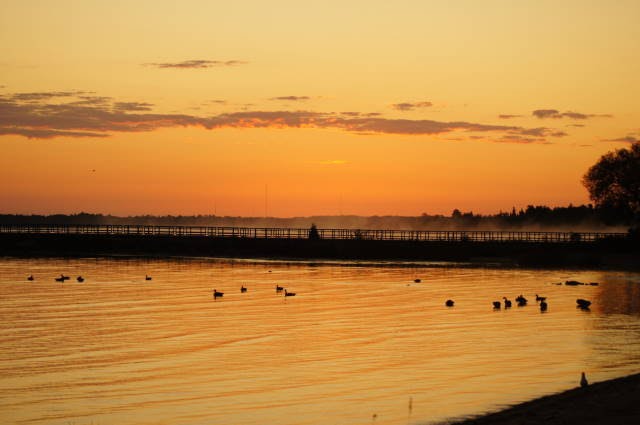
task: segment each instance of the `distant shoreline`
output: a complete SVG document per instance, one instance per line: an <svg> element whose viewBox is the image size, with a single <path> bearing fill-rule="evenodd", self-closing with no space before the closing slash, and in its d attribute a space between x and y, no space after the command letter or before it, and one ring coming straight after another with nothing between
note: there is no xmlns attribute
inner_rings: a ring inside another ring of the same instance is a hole
<svg viewBox="0 0 640 425"><path fill-rule="evenodd" d="M639 270L640 247L636 242L627 240L601 241L586 243L468 242L340 240L234 238L121 235L35 234L0 234L0 256L29 257L94 257L107 256L235 258L288 260L295 261L334 260L446 262L513 267L552 268L579 268Z"/></svg>
<svg viewBox="0 0 640 425"><path fill-rule="evenodd" d="M580 387L519 404L501 411L458 421L448 421L443 423L451 425L510 425L514 424L527 425L541 424L552 425L568 424L595 425L603 424L610 425L626 425L640 422L640 373L628 376L591 384L585 388ZM576 377L576 386L580 378Z"/></svg>

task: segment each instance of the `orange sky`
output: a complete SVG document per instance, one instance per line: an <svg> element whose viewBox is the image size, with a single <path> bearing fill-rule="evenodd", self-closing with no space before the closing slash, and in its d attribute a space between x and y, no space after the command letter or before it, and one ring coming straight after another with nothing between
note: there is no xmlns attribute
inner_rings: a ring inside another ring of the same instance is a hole
<svg viewBox="0 0 640 425"><path fill-rule="evenodd" d="M455 208L488 214L530 204L564 205L589 202L579 178L604 153L640 138L639 102L640 96L640 3L636 1L327 1L314 3L294 1L135 1L3 1L0 11L0 213L206 214L264 216L293 216L319 214L448 214Z"/></svg>

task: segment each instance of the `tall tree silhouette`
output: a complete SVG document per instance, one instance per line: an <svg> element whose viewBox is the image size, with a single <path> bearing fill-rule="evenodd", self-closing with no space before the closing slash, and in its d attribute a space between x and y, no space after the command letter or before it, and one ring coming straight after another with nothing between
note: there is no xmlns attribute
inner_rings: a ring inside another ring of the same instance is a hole
<svg viewBox="0 0 640 425"><path fill-rule="evenodd" d="M584 176L582 182L589 192L591 198L597 207L607 212L621 215L625 218L637 221L640 217L640 142L635 142L627 149L620 149L603 155L587 172Z"/></svg>

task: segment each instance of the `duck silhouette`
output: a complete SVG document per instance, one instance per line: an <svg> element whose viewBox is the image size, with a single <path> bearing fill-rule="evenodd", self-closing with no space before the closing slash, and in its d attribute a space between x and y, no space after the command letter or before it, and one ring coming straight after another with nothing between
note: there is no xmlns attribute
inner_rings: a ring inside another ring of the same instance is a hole
<svg viewBox="0 0 640 425"><path fill-rule="evenodd" d="M152 277L147 275L145 275L145 280L147 281L151 281L152 279Z"/></svg>
<svg viewBox="0 0 640 425"><path fill-rule="evenodd" d="M584 310L588 310L592 302L584 299L576 299L577 307Z"/></svg>
<svg viewBox="0 0 640 425"><path fill-rule="evenodd" d="M276 284L275 290L276 288L276 292L280 292L284 290L284 287L277 285Z"/></svg>
<svg viewBox="0 0 640 425"><path fill-rule="evenodd" d="M284 293L285 297L297 296L296 295L296 293L290 292L288 292L285 288Z"/></svg>
<svg viewBox="0 0 640 425"><path fill-rule="evenodd" d="M29 275L27 278L28 281L34 281L34 279L33 275Z"/></svg>
<svg viewBox="0 0 640 425"><path fill-rule="evenodd" d="M445 305L448 307L453 307L454 305L454 301L450 299L448 299L447 301L446 299Z"/></svg>
<svg viewBox="0 0 640 425"><path fill-rule="evenodd" d="M247 288L243 286L241 286L241 293L243 293L247 292Z"/></svg>
<svg viewBox="0 0 640 425"><path fill-rule="evenodd" d="M512 301L508 299L505 297L503 297L504 303L505 308L511 308L512 306Z"/></svg>
<svg viewBox="0 0 640 425"><path fill-rule="evenodd" d="M213 298L215 299L221 297L223 297L224 293L222 292L220 292L215 289L213 289Z"/></svg>
<svg viewBox="0 0 640 425"><path fill-rule="evenodd" d="M496 309L500 309L501 307L501 302L499 301L494 301L493 304L493 308Z"/></svg>
<svg viewBox="0 0 640 425"><path fill-rule="evenodd" d="M540 304L540 309L542 312L547 311L548 307L548 303L547 305L546 301L541 301Z"/></svg>
<svg viewBox="0 0 640 425"><path fill-rule="evenodd" d="M84 282L85 279L81 276L78 276L77 278L77 282L81 283Z"/></svg>

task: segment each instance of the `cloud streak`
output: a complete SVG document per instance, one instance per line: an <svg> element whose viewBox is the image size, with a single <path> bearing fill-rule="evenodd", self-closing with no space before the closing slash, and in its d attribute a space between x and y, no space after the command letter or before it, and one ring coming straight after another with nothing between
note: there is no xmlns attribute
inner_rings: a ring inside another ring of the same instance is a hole
<svg viewBox="0 0 640 425"><path fill-rule="evenodd" d="M216 67L228 67L246 64L249 62L238 60L230 60L224 61L195 59L197 60L189 60L178 62L145 63L143 66L149 66L164 69L202 69Z"/></svg>
<svg viewBox="0 0 640 425"><path fill-rule="evenodd" d="M428 135L437 135L458 132L492 134L488 139L496 140L503 136L504 141L523 143L544 142L547 136L560 137L565 134L545 127L529 128L462 121L447 121L399 119L385 118L376 113L347 112L340 113L297 110L263 111L245 111L225 113L211 116L199 116L187 114L161 114L152 112L152 104L144 102L118 102L108 97L92 96L70 92L50 92L52 93L0 95L0 135L20 135L30 138L45 139L59 137L105 137L118 132L145 132L164 128L194 126L212 130L227 128L303 128L336 129L357 134Z"/></svg>
<svg viewBox="0 0 640 425"><path fill-rule="evenodd" d="M621 137L613 139L606 139L602 141L610 142L614 142L633 143L640 142L640 139L631 134L624 137Z"/></svg>
<svg viewBox="0 0 640 425"><path fill-rule="evenodd" d="M411 111L420 108L424 108L433 106L432 102L424 101L422 102L408 103L408 102L392 104L391 107L394 109L401 111Z"/></svg>
<svg viewBox="0 0 640 425"><path fill-rule="evenodd" d="M270 98L269 100L276 101L305 101L310 100L310 96L297 96L291 95L289 96L282 96Z"/></svg>
<svg viewBox="0 0 640 425"><path fill-rule="evenodd" d="M115 102L113 106L115 110L122 111L151 111L152 104L144 102Z"/></svg>
<svg viewBox="0 0 640 425"><path fill-rule="evenodd" d="M539 109L533 111L532 115L540 119L556 119L567 118L577 120L585 120L591 118L610 118L613 116L609 114L587 114L571 111L561 112L555 109Z"/></svg>

